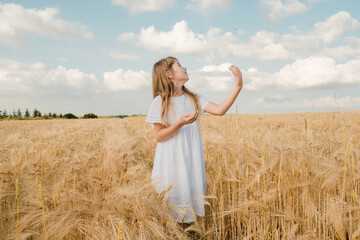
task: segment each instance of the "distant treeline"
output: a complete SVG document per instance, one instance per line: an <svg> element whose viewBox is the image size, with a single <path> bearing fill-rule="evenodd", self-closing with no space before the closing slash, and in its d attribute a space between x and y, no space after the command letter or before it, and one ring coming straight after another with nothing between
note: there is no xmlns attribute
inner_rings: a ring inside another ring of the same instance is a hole
<svg viewBox="0 0 360 240"><path fill-rule="evenodd" d="M84 118L82 119L98 118L97 114L91 113L87 113L80 117L79 116L75 116L73 113L69 113L63 114L62 113L58 114L54 112L42 113L37 109L36 108L31 112L26 108L25 112L22 112L19 108L17 111L13 110L12 112L8 112L6 109L2 110L0 110L0 120L19 120L40 119L55 119L59 118L68 119L73 119ZM138 114L134 114L132 115L121 115L107 116L105 117L112 118L123 118L133 116L139 116Z"/></svg>

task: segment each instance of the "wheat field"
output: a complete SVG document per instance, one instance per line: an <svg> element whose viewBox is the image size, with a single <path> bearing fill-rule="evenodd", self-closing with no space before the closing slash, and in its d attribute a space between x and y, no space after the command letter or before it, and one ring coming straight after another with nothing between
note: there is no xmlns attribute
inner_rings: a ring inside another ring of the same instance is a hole
<svg viewBox="0 0 360 240"><path fill-rule="evenodd" d="M156 144L151 127L144 123L145 117L131 117L123 119L38 120L0 122L0 239L188 239L192 238L199 239L360 239L360 111L345 111L341 112L253 115L228 115L221 117L202 115L200 121L206 165L207 187L206 215L187 228L182 227L171 219L168 213L170 208L163 194L157 195L151 185L150 178Z"/></svg>

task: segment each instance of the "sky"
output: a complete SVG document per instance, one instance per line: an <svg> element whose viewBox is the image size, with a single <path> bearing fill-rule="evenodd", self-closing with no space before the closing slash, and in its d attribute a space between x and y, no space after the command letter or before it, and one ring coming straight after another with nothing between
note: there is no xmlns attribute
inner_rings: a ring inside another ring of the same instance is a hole
<svg viewBox="0 0 360 240"><path fill-rule="evenodd" d="M237 65L243 73L243 89L228 113L251 114L360 110L360 0L191 0L80 0L74 1L54 0L10 1L0 0L0 110L5 109L9 112L36 108L42 112L73 113L79 116L90 112L99 115L146 114L152 100L151 73L153 64L164 57L173 56L186 68L190 78L186 85L192 91L202 95L212 102L221 103L236 85L228 66Z"/></svg>

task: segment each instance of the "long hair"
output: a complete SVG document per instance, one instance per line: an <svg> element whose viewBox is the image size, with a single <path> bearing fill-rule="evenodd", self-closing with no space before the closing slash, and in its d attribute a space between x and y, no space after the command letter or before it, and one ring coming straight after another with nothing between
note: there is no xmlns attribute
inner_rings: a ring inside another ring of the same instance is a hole
<svg viewBox="0 0 360 240"><path fill-rule="evenodd" d="M162 101L161 122L169 125L167 121L167 117L169 110L171 97L173 97L175 93L175 86L173 82L167 77L166 71L173 71L172 66L177 59L173 57L168 57L163 59L162 59L155 63L153 67L152 74L152 82L153 98L159 95ZM193 93L184 86L182 88L185 94L189 96L193 104L196 111L200 109L198 101L198 96Z"/></svg>

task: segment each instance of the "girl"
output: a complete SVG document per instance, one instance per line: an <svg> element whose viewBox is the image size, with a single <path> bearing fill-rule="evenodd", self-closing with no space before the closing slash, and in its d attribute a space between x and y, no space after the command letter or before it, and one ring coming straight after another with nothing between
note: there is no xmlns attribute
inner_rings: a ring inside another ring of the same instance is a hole
<svg viewBox="0 0 360 240"><path fill-rule="evenodd" d="M242 74L238 67L232 65L228 68L233 74L235 79L236 85L234 89L220 105L210 102L205 98L188 90L184 85L189 79L186 68L181 66L178 60L173 57L168 57L155 63L153 67L152 78L153 99L151 104L145 121L153 127L155 137L157 144L152 174L152 183L154 187L159 194L171 187L166 194L170 204L174 206L177 210L172 213L177 222L188 223L193 222L195 218L194 213L199 216L204 216L205 212L204 207L204 195L206 191L206 181L203 149L199 126L197 121L199 114L206 112L212 114L221 116L227 112L235 100L242 88Z"/></svg>

